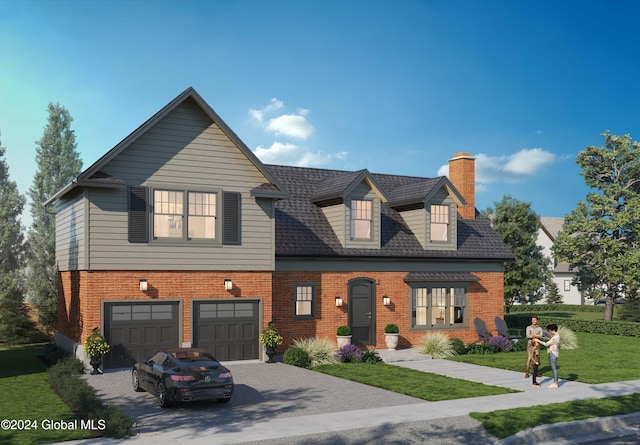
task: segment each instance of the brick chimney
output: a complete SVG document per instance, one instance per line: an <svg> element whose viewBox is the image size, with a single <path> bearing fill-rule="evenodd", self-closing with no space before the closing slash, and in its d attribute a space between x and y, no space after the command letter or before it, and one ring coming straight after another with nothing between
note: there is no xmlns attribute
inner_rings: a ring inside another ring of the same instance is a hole
<svg viewBox="0 0 640 445"><path fill-rule="evenodd" d="M453 155L453 158L449 160L449 178L457 190L462 195L466 202L466 206L458 209L460 214L463 219L475 219L475 158L471 157L470 152L460 152Z"/></svg>

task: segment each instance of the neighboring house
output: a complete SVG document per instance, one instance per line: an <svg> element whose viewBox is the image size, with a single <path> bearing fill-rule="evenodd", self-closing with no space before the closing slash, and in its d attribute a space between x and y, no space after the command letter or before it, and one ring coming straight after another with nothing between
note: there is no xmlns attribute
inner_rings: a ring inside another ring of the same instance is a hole
<svg viewBox="0 0 640 445"><path fill-rule="evenodd" d="M575 274L569 267L569 264L565 262L558 262L553 256L551 249L564 223L564 218L560 217L540 217L541 227L538 232L537 244L543 248L543 254L551 260L553 277L553 281L558 285L558 290L564 304L572 304L581 305L585 303L585 297L576 285L572 284Z"/></svg>
<svg viewBox="0 0 640 445"><path fill-rule="evenodd" d="M57 342L83 357L80 347L95 326L102 330L113 349L105 359L105 367L123 367L161 347L194 346L209 348L221 361L263 358L257 335L272 319L285 339L281 352L295 339L314 336L334 339L338 325L351 325L354 344L371 349L384 347L383 329L388 322L400 326L400 347L414 346L427 331L441 331L470 343L478 339L472 321L476 317L489 321L503 314L503 264L514 256L474 207L474 159L467 153L457 153L450 161L450 177L428 178L270 165L264 165L192 88L187 89L47 201L56 207L56 249L59 281Z"/></svg>

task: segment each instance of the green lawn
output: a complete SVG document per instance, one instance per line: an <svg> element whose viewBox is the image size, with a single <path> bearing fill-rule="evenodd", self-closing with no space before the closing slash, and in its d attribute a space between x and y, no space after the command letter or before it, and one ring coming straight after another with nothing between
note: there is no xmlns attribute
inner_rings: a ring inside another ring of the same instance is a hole
<svg viewBox="0 0 640 445"><path fill-rule="evenodd" d="M30 430L7 429L0 429L0 443L8 445L33 445L94 437L91 432L84 430L75 430L52 428L48 421L65 421L67 425L72 421L78 418L60 399L51 388L47 380L46 366L36 357L43 352L43 345L31 345L12 348L0 347L0 392L2 396L0 400L0 418L18 421L29 421Z"/></svg>
<svg viewBox="0 0 640 445"><path fill-rule="evenodd" d="M579 348L572 350L561 349L558 365L559 375L561 379L576 381L593 384L640 379L640 338L576 332ZM485 355L469 354L458 356L451 359L456 361L481 365L516 371L523 372L526 359L526 351L503 353ZM542 350L540 371L547 375L551 375L551 370L546 352Z"/></svg>
<svg viewBox="0 0 640 445"><path fill-rule="evenodd" d="M319 372L381 388L429 401L437 401L511 393L519 391L444 376L381 363L375 365L364 363L323 364L312 369Z"/></svg>

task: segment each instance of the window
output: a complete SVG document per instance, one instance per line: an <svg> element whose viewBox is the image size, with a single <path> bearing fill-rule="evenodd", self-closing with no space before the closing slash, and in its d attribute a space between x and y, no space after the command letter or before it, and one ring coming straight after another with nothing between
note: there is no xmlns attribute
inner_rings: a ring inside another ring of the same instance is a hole
<svg viewBox="0 0 640 445"><path fill-rule="evenodd" d="M311 284L295 284L295 318L314 318L315 285Z"/></svg>
<svg viewBox="0 0 640 445"><path fill-rule="evenodd" d="M429 328L433 327L440 328L448 326L462 325L468 323L466 319L467 288L459 285L432 285L434 286L414 287L412 291L412 328Z"/></svg>
<svg viewBox="0 0 640 445"><path fill-rule="evenodd" d="M149 243L151 235L154 240L178 242L200 242L225 245L242 245L242 193L232 191L216 192L158 189L150 191L146 186L129 187L128 241L132 243Z"/></svg>
<svg viewBox="0 0 640 445"><path fill-rule="evenodd" d="M371 239L372 214L372 201L355 200L351 200L351 235L352 239Z"/></svg>
<svg viewBox="0 0 640 445"><path fill-rule="evenodd" d="M432 242L437 241L449 241L449 207L445 205L431 205L430 226L430 239Z"/></svg>
<svg viewBox="0 0 640 445"><path fill-rule="evenodd" d="M570 291L571 284L571 280L564 280L564 291Z"/></svg>
<svg viewBox="0 0 640 445"><path fill-rule="evenodd" d="M192 192L161 190L154 190L153 207L154 214L153 225L153 238L214 240L216 236L217 198L216 193ZM185 216L185 196L186 198L188 211ZM186 224L182 223L186 218Z"/></svg>
<svg viewBox="0 0 640 445"><path fill-rule="evenodd" d="M210 193L189 192L189 203L188 238L194 238L215 239L216 207L216 194Z"/></svg>

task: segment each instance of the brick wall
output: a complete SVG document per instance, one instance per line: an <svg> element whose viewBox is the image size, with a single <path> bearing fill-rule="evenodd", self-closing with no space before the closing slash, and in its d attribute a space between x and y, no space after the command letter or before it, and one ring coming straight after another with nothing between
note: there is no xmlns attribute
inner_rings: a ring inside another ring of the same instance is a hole
<svg viewBox="0 0 640 445"><path fill-rule="evenodd" d="M400 330L399 349L417 345L425 331L410 332L410 288L404 281L407 272L371 272L367 273L319 272L275 272L273 290L274 312L273 319L286 341L280 348L282 352L293 340L305 337L326 337L335 342L337 326L348 324L348 282L355 278L371 278L375 284L376 349L386 348L384 340L384 327L389 323L396 323ZM478 317L485 321L491 330L495 316L503 317L503 274L494 272L473 273L481 280L470 284L469 312L470 316L468 327L464 329L448 329L442 330L450 337L456 337L467 343L476 341L478 337L473 324L473 318ZM316 283L316 318L309 320L294 320L294 287L295 283ZM391 305L385 307L382 303L383 294L391 297ZM344 301L343 307L336 307L335 298L338 294Z"/></svg>
<svg viewBox="0 0 640 445"><path fill-rule="evenodd" d="M264 320L272 319L271 305L272 272L229 272L139 271L77 271L59 273L58 312L58 331L77 342L83 343L94 327L103 327L100 310L103 301L143 301L182 300L183 326L181 342L191 342L191 300L199 299L259 298L263 300ZM224 278L230 278L233 282L233 288L230 292L224 289ZM140 291L139 280L145 278L149 284L146 292Z"/></svg>

